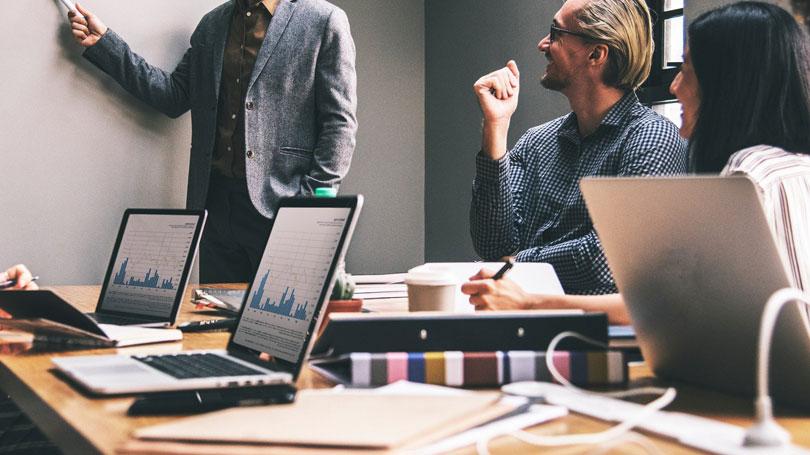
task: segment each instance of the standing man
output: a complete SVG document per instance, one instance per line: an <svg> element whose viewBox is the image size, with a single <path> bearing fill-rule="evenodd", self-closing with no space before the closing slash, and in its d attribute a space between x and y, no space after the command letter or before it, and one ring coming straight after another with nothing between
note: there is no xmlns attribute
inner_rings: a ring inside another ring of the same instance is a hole
<svg viewBox="0 0 810 455"><path fill-rule="evenodd" d="M492 260L513 254L518 261L552 263L567 294L605 294L617 291L579 189L579 180L586 176L604 175L621 176L683 173L687 168L686 148L675 125L639 103L635 91L649 76L653 50L651 17L645 0L568 0L554 16L549 33L537 46L549 62L540 84L567 96L573 112L531 129L523 135L511 151L507 153L507 135L511 117L517 108L521 74L513 60L503 68L480 78L473 86L483 114L483 145L477 157L470 218L474 246L483 259Z"/></svg>
<svg viewBox="0 0 810 455"><path fill-rule="evenodd" d="M188 208L206 208L210 214L200 248L200 282L249 282L256 270L272 224L277 203L281 197L312 194L317 187L336 187L348 171L355 145L356 121L355 49L346 13L324 0L231 0L205 15L190 38L190 47L172 73L153 66L131 51L126 42L91 12L77 4L81 17L69 12L74 38L86 49L83 56L110 76L130 93L173 119L190 110L192 117L192 141L187 199Z"/></svg>

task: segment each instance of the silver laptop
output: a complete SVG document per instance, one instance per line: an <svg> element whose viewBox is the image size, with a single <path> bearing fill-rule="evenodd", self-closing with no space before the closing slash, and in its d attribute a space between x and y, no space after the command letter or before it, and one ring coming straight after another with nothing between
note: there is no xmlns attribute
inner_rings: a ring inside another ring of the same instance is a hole
<svg viewBox="0 0 810 455"><path fill-rule="evenodd" d="M103 283L95 312L86 314L100 324L133 325L151 327L166 327L174 323L184 294L206 218L206 210L146 209L127 209L124 214Z"/></svg>
<svg viewBox="0 0 810 455"><path fill-rule="evenodd" d="M104 395L293 383L306 360L324 308L335 281L335 271L345 256L363 201L362 196L333 198L287 198L281 202L256 275L246 293L237 324L225 350L187 351L174 354L154 355L117 355L62 357L51 359L59 370L91 392Z"/></svg>
<svg viewBox="0 0 810 455"><path fill-rule="evenodd" d="M736 394L754 395L755 364L761 316L766 302L774 291L789 286L789 279L768 224L755 185L745 177L675 177L671 178L588 178L581 181L582 192L618 287L629 310L644 358L658 376L685 381ZM782 312L777 324L771 354L771 393L777 401L791 405L810 406L810 326L805 310L790 304Z"/></svg>

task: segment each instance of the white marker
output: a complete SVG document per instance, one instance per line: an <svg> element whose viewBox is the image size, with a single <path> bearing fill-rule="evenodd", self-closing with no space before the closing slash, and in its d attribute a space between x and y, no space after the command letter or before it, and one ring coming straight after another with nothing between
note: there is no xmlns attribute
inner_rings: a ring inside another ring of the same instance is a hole
<svg viewBox="0 0 810 455"><path fill-rule="evenodd" d="M70 0L60 0L62 4L75 14L80 17L83 17L78 11L75 6L73 2Z"/></svg>

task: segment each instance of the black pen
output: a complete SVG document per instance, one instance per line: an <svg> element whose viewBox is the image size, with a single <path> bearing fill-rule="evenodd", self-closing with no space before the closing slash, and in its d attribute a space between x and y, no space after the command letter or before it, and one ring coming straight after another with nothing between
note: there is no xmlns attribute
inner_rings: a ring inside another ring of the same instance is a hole
<svg viewBox="0 0 810 455"><path fill-rule="evenodd" d="M514 260L511 258L507 258L503 266L493 275L492 279L497 280L501 279L514 265Z"/></svg>
<svg viewBox="0 0 810 455"><path fill-rule="evenodd" d="M15 279L13 280L8 280L0 282L0 289L6 289L12 287L17 284L17 280ZM40 276L34 276L30 281L30 282L34 282L38 280Z"/></svg>
<svg viewBox="0 0 810 455"><path fill-rule="evenodd" d="M222 318L220 319L184 322L178 325L177 328L184 332L192 332L209 331L226 329L227 330L231 329L235 326L236 320L235 318Z"/></svg>

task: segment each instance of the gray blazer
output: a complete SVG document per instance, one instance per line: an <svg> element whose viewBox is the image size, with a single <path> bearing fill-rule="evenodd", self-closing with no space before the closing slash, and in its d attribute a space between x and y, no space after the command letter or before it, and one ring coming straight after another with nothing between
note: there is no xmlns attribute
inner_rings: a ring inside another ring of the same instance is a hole
<svg viewBox="0 0 810 455"><path fill-rule="evenodd" d="M272 219L280 197L313 193L315 187L337 186L348 171L355 145L356 121L356 94L355 49L347 17L341 9L322 0L280 0L258 55L248 88L245 109L246 176L251 200L260 213ZM204 16L191 37L191 45L174 71L170 73L150 65L138 55L111 29L95 44L83 53L87 59L113 78L134 96L174 119L191 109L192 119L192 138L187 200L188 207L198 209L205 206L215 141L218 99L225 43L235 0L230 0Z"/></svg>

